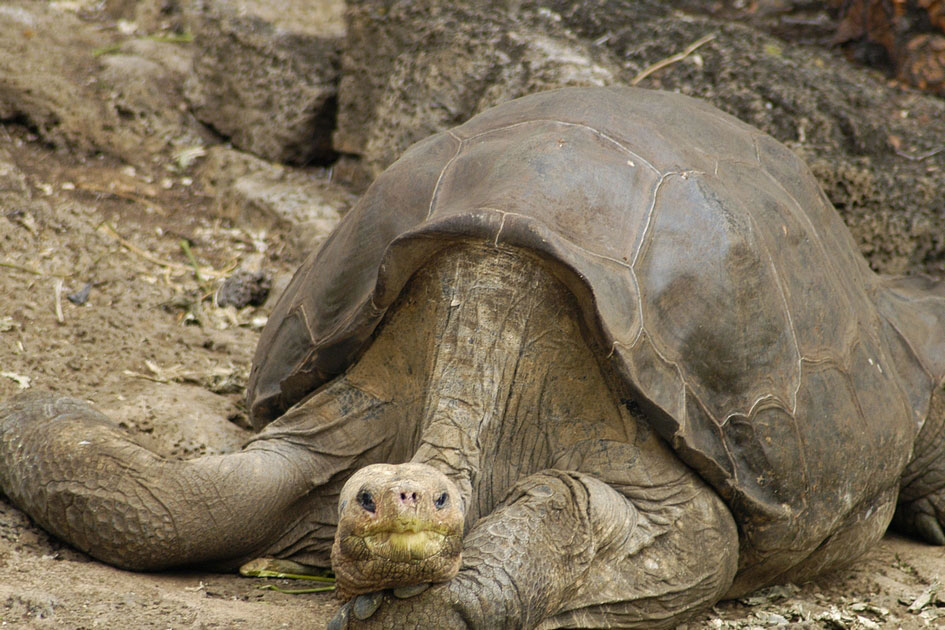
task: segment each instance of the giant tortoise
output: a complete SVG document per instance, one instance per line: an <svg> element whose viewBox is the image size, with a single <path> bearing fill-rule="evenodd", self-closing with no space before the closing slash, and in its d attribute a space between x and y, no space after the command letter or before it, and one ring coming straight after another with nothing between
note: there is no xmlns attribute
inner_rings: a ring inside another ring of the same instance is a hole
<svg viewBox="0 0 945 630"><path fill-rule="evenodd" d="M51 532L107 563L145 571L186 564L232 567L257 557L286 558L317 567L333 563L345 604L332 626L517 628L670 626L717 601L777 582L805 580L856 558L876 543L890 523L931 543L945 544L945 285L924 279L879 277L869 269L839 217L802 162L776 140L701 102L673 93L626 88L553 90L508 102L416 144L382 174L319 250L306 260L276 305L260 340L247 389L256 435L239 453L172 462L149 452L84 403L46 393L15 396L0 409L0 483L5 494Z"/></svg>

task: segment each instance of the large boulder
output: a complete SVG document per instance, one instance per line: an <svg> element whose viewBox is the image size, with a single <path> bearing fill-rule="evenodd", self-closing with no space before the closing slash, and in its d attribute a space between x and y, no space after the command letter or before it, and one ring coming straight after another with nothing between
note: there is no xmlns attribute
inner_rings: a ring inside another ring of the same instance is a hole
<svg viewBox="0 0 945 630"><path fill-rule="evenodd" d="M150 155L178 146L202 143L202 128L187 112L180 87L190 67L190 48L176 43L130 38L114 30L105 29L56 4L11 0L0 5L0 121L12 120L26 125L52 146L82 154L107 153L132 164L147 163Z"/></svg>
<svg viewBox="0 0 945 630"><path fill-rule="evenodd" d="M195 115L239 148L273 161L301 164L330 161L332 157L331 136L335 121L340 48L344 33L343 0L294 0L276 3L253 0L230 2L219 0L198 0L193 3L188 16L197 44L192 71L184 87Z"/></svg>
<svg viewBox="0 0 945 630"><path fill-rule="evenodd" d="M342 58L343 68L335 146L339 153L361 155L369 176L376 176L413 142L462 122L474 114L500 102L533 92L564 86L603 86L618 81L619 66L596 53L592 44L574 37L551 21L533 23L519 18L514 11L500 11L487 3L442 1L420 2L349 1L347 41Z"/></svg>

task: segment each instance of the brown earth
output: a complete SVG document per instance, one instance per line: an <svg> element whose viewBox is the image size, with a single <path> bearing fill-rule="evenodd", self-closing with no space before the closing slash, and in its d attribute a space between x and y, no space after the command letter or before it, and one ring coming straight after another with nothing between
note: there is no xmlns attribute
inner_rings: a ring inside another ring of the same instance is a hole
<svg viewBox="0 0 945 630"><path fill-rule="evenodd" d="M26 118L14 117L0 124L0 400L28 386L55 390L89 400L164 455L181 457L235 449L247 433L241 396L252 352L269 307L215 307L212 292L231 269L261 267L273 274L274 295L284 286L301 257L289 228L251 229L219 215L208 177L201 177L201 163L184 164L167 148L142 147L137 160L127 158L134 141L122 142L122 159L53 141ZM330 594L291 595L261 589L268 581L198 570L159 574L135 574L108 567L50 537L0 497L0 628L195 628L267 627L324 628L336 604ZM787 624L812 628L921 628L945 625L945 601L935 595L945 579L945 551L890 535L853 567L807 585L776 587L736 602L726 602L689 624L689 628L767 627ZM67 297L90 285L86 303L77 306ZM307 176L327 183L329 173L312 168ZM273 580L283 588L299 588L283 580ZM194 264L181 242L187 242Z"/></svg>
<svg viewBox="0 0 945 630"><path fill-rule="evenodd" d="M0 127L0 172L5 188L22 176L22 206L4 202L0 225L0 396L5 399L25 385L64 392L91 401L168 457L237 449L246 434L241 393L264 311L217 308L206 295L219 283L216 274L236 264L247 264L265 250L265 268L274 274L276 286L283 287L298 259L286 253L285 234L242 231L209 213L210 200L172 175L171 191L106 159L77 162L73 155L51 151L20 126ZM8 503L0 500L0 627L87 628L281 627L323 628L335 604L330 594L294 596L259 589L267 581L203 572L154 575L129 573L98 563L48 536ZM179 242L186 238L202 272L199 283ZM90 283L88 302L78 307L66 297Z"/></svg>

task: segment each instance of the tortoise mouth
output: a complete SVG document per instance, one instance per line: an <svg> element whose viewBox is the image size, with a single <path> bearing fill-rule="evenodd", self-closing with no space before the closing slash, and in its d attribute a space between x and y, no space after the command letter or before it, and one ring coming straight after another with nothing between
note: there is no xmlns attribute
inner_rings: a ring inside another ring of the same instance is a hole
<svg viewBox="0 0 945 630"><path fill-rule="evenodd" d="M429 529L421 530L395 531L382 531L364 535L362 538L368 551L374 555L396 562L412 562L421 561L441 554L447 546L447 534L442 532Z"/></svg>

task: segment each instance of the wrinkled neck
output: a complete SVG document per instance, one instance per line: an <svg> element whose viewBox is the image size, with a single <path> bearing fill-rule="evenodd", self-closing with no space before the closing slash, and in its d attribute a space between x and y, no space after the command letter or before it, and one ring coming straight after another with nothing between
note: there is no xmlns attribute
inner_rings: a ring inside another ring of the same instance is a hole
<svg viewBox="0 0 945 630"><path fill-rule="evenodd" d="M454 481L466 500L468 525L490 508L494 494L505 489L495 487L491 468L495 463L495 437L508 432L502 427L514 417L516 424L522 425L521 410L510 410L510 406L518 406L517 383L520 378L543 379L530 363L526 370L523 361L536 341L549 333L548 311L561 307L552 303L554 290L562 289L538 262L514 252L483 248L464 249L459 252L446 254L440 262L427 268L436 289L443 292L440 303L449 307L437 317L439 330L431 356L419 443L413 461L435 466ZM535 455L535 448L521 454L521 468L528 468L528 460Z"/></svg>

